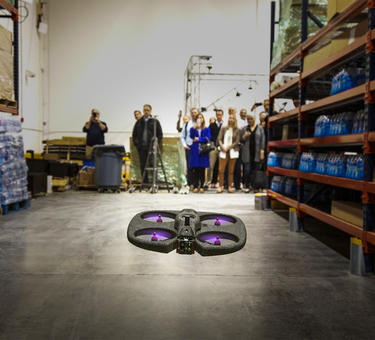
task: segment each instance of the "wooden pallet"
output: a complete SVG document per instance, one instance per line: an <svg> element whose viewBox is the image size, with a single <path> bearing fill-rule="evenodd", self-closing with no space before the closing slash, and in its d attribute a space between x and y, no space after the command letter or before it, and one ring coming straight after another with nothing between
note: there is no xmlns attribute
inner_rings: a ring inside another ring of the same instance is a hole
<svg viewBox="0 0 375 340"><path fill-rule="evenodd" d="M90 184L86 185L79 185L76 187L78 191L79 190L96 190L97 188L95 184Z"/></svg>
<svg viewBox="0 0 375 340"><path fill-rule="evenodd" d="M7 107L14 108L16 109L17 107L17 102L12 100L4 99L5 98L1 99L0 100L0 105L3 105Z"/></svg>
<svg viewBox="0 0 375 340"><path fill-rule="evenodd" d="M1 214L4 215L15 212L21 210L28 209L29 207L29 200L25 200L23 201L17 202L6 205L1 205Z"/></svg>

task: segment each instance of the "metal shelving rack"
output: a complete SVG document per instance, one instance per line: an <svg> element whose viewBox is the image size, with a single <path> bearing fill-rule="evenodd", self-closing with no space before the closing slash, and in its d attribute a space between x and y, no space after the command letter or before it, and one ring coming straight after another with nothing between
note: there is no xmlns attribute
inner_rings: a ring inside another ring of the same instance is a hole
<svg viewBox="0 0 375 340"><path fill-rule="evenodd" d="M13 67L14 89L14 97L18 107L19 99L19 25L18 0L14 0L14 7L6 0L0 0L0 10L6 10L9 14L0 15L1 18L10 18L13 22ZM0 112L4 112L9 113L13 115L18 115L19 113L18 108L8 106L0 104Z"/></svg>
<svg viewBox="0 0 375 340"><path fill-rule="evenodd" d="M267 148L268 152L277 149L296 149L298 153L298 164L302 152L309 147L339 147L352 146L361 147L365 156L365 179L361 181L273 167L267 167L267 173L270 187L272 175L277 174L297 178L297 199L293 199L267 189L267 197L268 207L271 199L275 199L291 207L296 209L299 228L303 230L303 216L309 215L360 239L362 243L366 266L366 271L371 272L374 267L373 258L370 254L375 254L375 218L374 214L375 196L375 182L373 177L375 154L375 100L375 0L356 0L313 36L307 39L308 0L303 0L301 18L301 44L277 66L270 71L270 84L275 80L275 76L281 72L298 72L299 76L292 79L281 87L270 92L269 97L270 101L268 125L268 141ZM302 202L303 188L306 181L324 184L358 191L362 193L363 216L363 228L336 217ZM360 101L364 102L366 132L359 134L344 135L314 138L307 138L304 133L308 116L324 109L337 108ZM321 96L310 89L317 78L326 74L333 68L342 63L362 55L366 61L366 83L349 90L330 96ZM306 72L303 68L304 58L312 48L317 49L325 44L342 25L353 22L358 22L367 13L368 22L368 32L335 54L318 63ZM271 128L278 124L282 124L293 119L298 121L298 138L286 140L272 140ZM299 99L299 106L292 110L274 115L274 101L276 97ZM275 4L273 1L271 13L271 60L275 23ZM306 99L314 99L312 103L306 104Z"/></svg>

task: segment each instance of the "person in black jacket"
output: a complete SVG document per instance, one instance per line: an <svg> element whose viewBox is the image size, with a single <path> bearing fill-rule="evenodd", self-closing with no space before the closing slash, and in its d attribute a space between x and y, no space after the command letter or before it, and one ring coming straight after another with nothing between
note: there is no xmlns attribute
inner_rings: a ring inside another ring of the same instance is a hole
<svg viewBox="0 0 375 340"><path fill-rule="evenodd" d="M91 160L92 154L93 146L98 145L104 145L105 143L104 133L108 132L108 128L106 123L100 120L100 112L96 109L91 109L91 115L89 119L85 124L83 128L83 132L87 133L86 142L86 158Z"/></svg>
<svg viewBox="0 0 375 340"><path fill-rule="evenodd" d="M154 124L156 124L156 138L158 139L159 145L161 145L163 134L161 126L159 121L151 116L152 108L148 103L143 106L143 117L137 121L133 129L132 137L133 139L133 143L137 149L139 156L141 172L142 176L146 165L147 156L151 147L154 135ZM143 183L148 183L147 171ZM149 159L149 164L153 163L153 159Z"/></svg>
<svg viewBox="0 0 375 340"><path fill-rule="evenodd" d="M211 185L212 189L216 186L218 174L218 152L217 147L216 149L211 151L210 154L210 168L208 169L207 176L207 185ZM223 114L224 114L223 110L219 109L217 110L216 111L216 120L215 122L210 124L209 127L211 134L211 139L216 146L217 146L217 138L220 130L224 122L223 121Z"/></svg>

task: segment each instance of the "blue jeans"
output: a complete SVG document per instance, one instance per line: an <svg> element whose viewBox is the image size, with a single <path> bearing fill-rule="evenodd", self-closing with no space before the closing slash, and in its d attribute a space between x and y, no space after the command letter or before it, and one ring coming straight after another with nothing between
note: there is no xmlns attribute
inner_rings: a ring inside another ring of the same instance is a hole
<svg viewBox="0 0 375 340"><path fill-rule="evenodd" d="M252 171L256 169L256 162L252 161L254 162L244 163L243 162L244 168L244 184L245 188L250 188L251 182Z"/></svg>

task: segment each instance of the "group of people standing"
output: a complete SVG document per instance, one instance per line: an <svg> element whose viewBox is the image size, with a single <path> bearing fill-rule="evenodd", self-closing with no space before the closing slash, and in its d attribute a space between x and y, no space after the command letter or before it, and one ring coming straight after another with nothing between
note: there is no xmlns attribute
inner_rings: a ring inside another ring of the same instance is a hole
<svg viewBox="0 0 375 340"><path fill-rule="evenodd" d="M184 124L180 129L181 135L180 139L185 151L187 167L187 184L193 187L193 192L203 192L206 187L215 188L219 182L217 193L222 193L226 188L230 193L240 189L242 185L243 192L251 192L256 171L264 168L265 150L265 114L260 114L260 125L256 124L255 117L247 114L246 109L241 109L239 121L237 120L235 108L229 108L227 121L224 125L224 111L220 109L216 110L216 117L211 117L210 124L206 125L204 117L196 108L191 108L189 117L183 117ZM209 143L213 145L209 152L202 152L200 144Z"/></svg>
<svg viewBox="0 0 375 340"><path fill-rule="evenodd" d="M254 176L258 170L264 168L266 138L264 134L267 114L263 111L259 116L260 125L256 124L255 117L247 114L246 109L241 109L238 121L236 115L236 109L229 107L227 122L224 124L224 112L221 108L216 110L216 117L211 117L208 126L205 121L204 115L195 108L190 109L190 117L184 115L182 127L180 123L181 113L180 111L177 128L181 134L180 139L185 152L187 167L187 184L196 192L204 192L207 187L216 188L218 193L222 193L225 188L230 192L241 189L241 183L244 192L250 192L254 187ZM163 136L162 129L159 120L152 118L152 106L146 103L143 107L143 113L137 110L133 112L136 120L132 135L134 144L139 154L141 172L143 175L146 165L147 157L155 134L160 146ZM87 145L91 154L92 145L104 144L104 135L108 130L106 123L100 120L100 113L97 109L93 109L89 120L82 129L87 133ZM210 148L202 152L202 145L210 142ZM148 176L145 172L144 182L148 183ZM265 100L264 107L268 111L268 104Z"/></svg>

